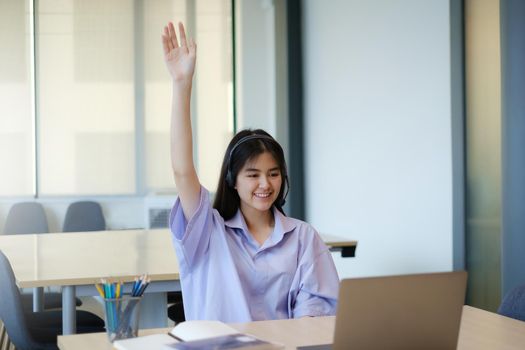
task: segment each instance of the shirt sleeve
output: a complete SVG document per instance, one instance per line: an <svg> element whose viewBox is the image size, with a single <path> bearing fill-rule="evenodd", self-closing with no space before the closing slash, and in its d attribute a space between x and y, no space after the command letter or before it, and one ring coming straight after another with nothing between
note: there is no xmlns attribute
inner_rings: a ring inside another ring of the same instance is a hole
<svg viewBox="0 0 525 350"><path fill-rule="evenodd" d="M179 199L178 197L170 213L169 225L172 233L172 237L179 263L181 271L191 272L192 269L202 257L206 256L209 247L210 235L214 231L214 227L217 223L211 203L209 199L209 193L205 188L201 186L199 204L196 210L188 222L186 219Z"/></svg>
<svg viewBox="0 0 525 350"><path fill-rule="evenodd" d="M293 308L293 317L298 318L306 316L322 316L335 315L336 311L338 291L339 287L339 278L330 252L316 233L316 239L312 243L314 246L311 253L318 252L302 268L300 267L302 275L298 291Z"/></svg>

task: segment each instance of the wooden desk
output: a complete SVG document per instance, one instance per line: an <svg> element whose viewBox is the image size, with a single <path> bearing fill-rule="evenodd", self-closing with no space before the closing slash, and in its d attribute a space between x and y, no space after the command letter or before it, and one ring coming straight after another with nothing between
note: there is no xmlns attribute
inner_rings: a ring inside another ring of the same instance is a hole
<svg viewBox="0 0 525 350"><path fill-rule="evenodd" d="M131 282L135 276L147 273L152 281L141 304L141 327L148 328L167 326L166 291L180 290L179 277L179 269L169 230L164 228L156 230L133 230L74 233L31 234L25 235L0 235L0 248L7 256L13 268L18 286L22 288L57 286L62 287L63 314L63 324L64 334L74 334L76 330L75 296L98 295L94 285L102 278L112 277L124 282ZM327 236L327 244L332 248L344 246L345 241L337 237ZM355 246L355 242L350 241L346 244ZM129 290L129 283L125 290Z"/></svg>
<svg viewBox="0 0 525 350"><path fill-rule="evenodd" d="M166 306L166 292L172 290L180 290L178 265L168 230L131 230L129 231L108 231L77 233L37 234L0 236L0 248L7 256L13 268L18 286L22 288L33 287L61 286L62 290L64 334L74 334L76 330L75 296L90 295L99 295L93 285L99 283L101 278L113 277L124 282L131 282L137 276L147 272L152 281L144 298L145 303L141 320L149 328L166 326L167 315Z"/></svg>
<svg viewBox="0 0 525 350"><path fill-rule="evenodd" d="M489 350L523 349L525 342L525 323L472 307L464 306L457 349L464 350ZM252 334L260 338L284 344L287 349L294 349L298 346L325 344L332 342L335 322L335 317L319 317L317 318L303 318L295 320L264 321L236 324L231 325L241 332ZM93 333L84 335L58 336L58 346L62 350L114 349L108 341L105 333ZM143 335L167 332L168 328L146 330L139 333Z"/></svg>

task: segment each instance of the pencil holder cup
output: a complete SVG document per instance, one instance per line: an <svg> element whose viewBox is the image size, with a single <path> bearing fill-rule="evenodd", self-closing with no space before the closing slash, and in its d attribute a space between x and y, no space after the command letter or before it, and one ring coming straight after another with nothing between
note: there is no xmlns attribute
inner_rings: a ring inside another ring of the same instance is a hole
<svg viewBox="0 0 525 350"><path fill-rule="evenodd" d="M116 340L137 337L138 333L140 304L141 297L134 297L127 295L125 295L120 298L104 299L105 311L105 322L107 334L110 342Z"/></svg>

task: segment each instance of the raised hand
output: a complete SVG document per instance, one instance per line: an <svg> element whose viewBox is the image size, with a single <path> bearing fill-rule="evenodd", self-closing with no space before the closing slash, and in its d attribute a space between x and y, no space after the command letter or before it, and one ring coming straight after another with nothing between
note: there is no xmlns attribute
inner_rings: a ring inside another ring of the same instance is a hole
<svg viewBox="0 0 525 350"><path fill-rule="evenodd" d="M178 26L180 34L180 46L179 44L173 23L171 22L166 26L164 28L164 32L162 36L162 40L163 44L165 61L168 69L174 81L186 82L191 81L194 71L196 59L196 45L193 39L187 40L183 24L179 22Z"/></svg>
<svg viewBox="0 0 525 350"><path fill-rule="evenodd" d="M174 177L179 196L185 217L189 220L198 207L200 199L200 185L193 161L193 146L190 109L192 82L196 58L196 46L193 40L187 41L183 23L178 24L180 36L180 46L175 30L174 25L170 22L164 29L162 37L165 61L173 80L172 93L171 125L170 129L171 139L171 160Z"/></svg>

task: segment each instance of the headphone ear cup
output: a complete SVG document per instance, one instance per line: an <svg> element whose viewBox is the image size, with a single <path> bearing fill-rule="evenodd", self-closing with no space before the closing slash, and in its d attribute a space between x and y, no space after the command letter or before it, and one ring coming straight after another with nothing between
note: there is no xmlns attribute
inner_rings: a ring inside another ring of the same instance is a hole
<svg viewBox="0 0 525 350"><path fill-rule="evenodd" d="M228 186L232 188L233 188L235 184L233 182L231 171L228 170L227 174L226 175L225 180Z"/></svg>
<svg viewBox="0 0 525 350"><path fill-rule="evenodd" d="M289 180L287 175L285 175L285 185L283 189L284 190L284 194L279 204L283 208L286 202L286 198L289 192L290 187L289 184Z"/></svg>

